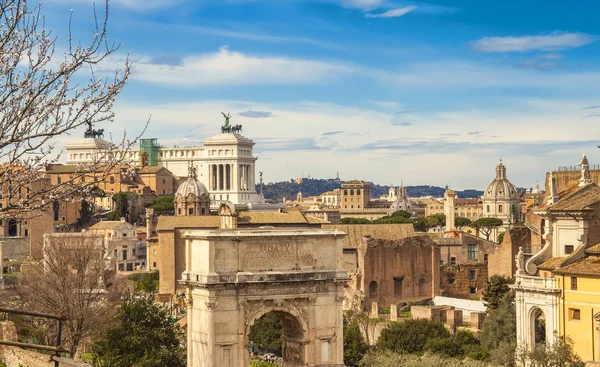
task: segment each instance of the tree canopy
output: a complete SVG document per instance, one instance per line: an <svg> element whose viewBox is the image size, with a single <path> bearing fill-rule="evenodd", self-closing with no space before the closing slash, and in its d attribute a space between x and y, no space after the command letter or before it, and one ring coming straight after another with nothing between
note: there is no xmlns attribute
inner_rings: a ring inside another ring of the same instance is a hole
<svg viewBox="0 0 600 367"><path fill-rule="evenodd" d="M148 367L162 366L183 367L187 364L185 350L181 343L183 336L181 329L171 317L165 308L155 303L152 296L144 297L137 297L129 296L124 300L116 317L115 324L106 330L94 344L92 348L94 365L116 367L125 366Z"/></svg>
<svg viewBox="0 0 600 367"><path fill-rule="evenodd" d="M478 219L472 223L472 227L473 226L485 236L488 241L493 229L502 226L503 222L501 219L490 217L484 217Z"/></svg>
<svg viewBox="0 0 600 367"><path fill-rule="evenodd" d="M486 306L488 310L495 310L499 308L502 304L503 300L506 295L513 296L509 294L513 291L508 286L513 283L511 278L498 275L492 275L488 280L485 286L483 293L483 301Z"/></svg>
<svg viewBox="0 0 600 367"><path fill-rule="evenodd" d="M450 338L450 333L441 322L434 322L424 319L412 319L401 322L392 322L384 329L383 329L377 342L377 348L386 349L398 353L421 353L425 350L425 346L428 340L441 337L444 338Z"/></svg>

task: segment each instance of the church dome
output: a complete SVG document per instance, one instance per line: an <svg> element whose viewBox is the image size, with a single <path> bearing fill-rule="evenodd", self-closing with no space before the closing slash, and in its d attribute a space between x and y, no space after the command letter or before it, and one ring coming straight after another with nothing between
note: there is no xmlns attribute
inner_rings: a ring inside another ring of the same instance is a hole
<svg viewBox="0 0 600 367"><path fill-rule="evenodd" d="M518 200L519 198L519 194L516 188L506 177L506 168L501 162L496 168L496 177L487 187L484 192L484 200L491 199L491 200L500 199L505 199L509 201Z"/></svg>
<svg viewBox="0 0 600 367"><path fill-rule="evenodd" d="M178 188L176 192L176 196L180 195L183 197L187 197L190 193L198 197L204 194L207 195L209 194L207 188L200 181L193 177L188 177L187 180L182 183Z"/></svg>
<svg viewBox="0 0 600 367"><path fill-rule="evenodd" d="M196 169L191 163L188 170L188 178L184 182L180 184L176 192L175 196L177 197L179 196L185 198L190 194L192 194L196 197L199 197L204 194L208 196L209 193L205 185L197 179Z"/></svg>

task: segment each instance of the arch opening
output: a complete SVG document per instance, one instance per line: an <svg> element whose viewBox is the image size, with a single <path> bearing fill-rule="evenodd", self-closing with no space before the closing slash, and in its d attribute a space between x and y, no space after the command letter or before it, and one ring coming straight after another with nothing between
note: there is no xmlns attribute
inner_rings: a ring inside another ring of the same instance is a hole
<svg viewBox="0 0 600 367"><path fill-rule="evenodd" d="M371 302L376 301L377 301L378 295L378 285L376 281L371 281L369 284L369 297Z"/></svg>
<svg viewBox="0 0 600 367"><path fill-rule="evenodd" d="M531 313L531 329L533 345L534 348L538 346L543 345L547 342L546 327L546 321L544 312L539 308L534 308Z"/></svg>
<svg viewBox="0 0 600 367"><path fill-rule="evenodd" d="M249 327L249 331L246 336L247 348L249 356L249 361L256 360L270 362L277 366L304 366L305 362L304 349L306 336L304 328L296 317L288 312L277 310L273 310L265 313L253 321Z"/></svg>

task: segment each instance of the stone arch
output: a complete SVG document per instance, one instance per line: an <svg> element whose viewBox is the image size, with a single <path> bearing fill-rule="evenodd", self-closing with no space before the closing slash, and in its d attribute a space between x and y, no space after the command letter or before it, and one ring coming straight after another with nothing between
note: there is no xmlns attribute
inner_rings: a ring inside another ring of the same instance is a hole
<svg viewBox="0 0 600 367"><path fill-rule="evenodd" d="M282 355L284 366L304 366L307 361L305 345L309 343L308 338L308 322L306 318L306 314L299 312L297 308L288 306L273 306L266 304L263 307L252 313L246 321L244 337L243 339L245 350L247 351L249 340L250 331L255 322L263 316L271 312L278 313L282 318L282 326L283 330L282 337ZM246 352L247 363L243 364L248 366L249 360L249 354Z"/></svg>
<svg viewBox="0 0 600 367"><path fill-rule="evenodd" d="M529 332L532 343L531 344L532 350L537 345L549 342L548 341L548 337L546 329L546 314L542 308L535 306L530 309L529 316Z"/></svg>

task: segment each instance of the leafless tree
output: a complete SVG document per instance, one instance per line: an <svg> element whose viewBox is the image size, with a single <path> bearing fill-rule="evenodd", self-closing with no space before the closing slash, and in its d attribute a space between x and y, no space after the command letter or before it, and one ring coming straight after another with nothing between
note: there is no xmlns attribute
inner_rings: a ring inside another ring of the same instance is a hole
<svg viewBox="0 0 600 367"><path fill-rule="evenodd" d="M88 233L63 233L44 235L44 257L42 261L28 265L24 268L15 287L23 303L21 307L31 310L61 315L66 318L64 344L73 358L80 343L101 330L101 326L112 319L112 315L122 295L119 281L114 276L108 256L113 249L108 248L109 241L102 236Z"/></svg>
<svg viewBox="0 0 600 367"><path fill-rule="evenodd" d="M106 79L96 75L94 69L117 51L120 44L109 41L107 35L108 1L104 5L104 15L98 18L94 7L95 26L92 39L87 45L74 41L69 20L68 42L63 52L58 52L57 39L45 26L40 5L31 6L27 0L0 0L0 190L10 204L0 208L0 218L43 207L58 199L75 200L74 196L92 188L121 162L124 153L137 139L127 140L125 135L88 163L80 165L70 179L57 185L49 185L44 179L44 168L58 160L61 154L56 147L56 140L82 126L105 123L113 120L115 116L112 109L116 96L121 92L130 73L130 63L129 58Z"/></svg>

